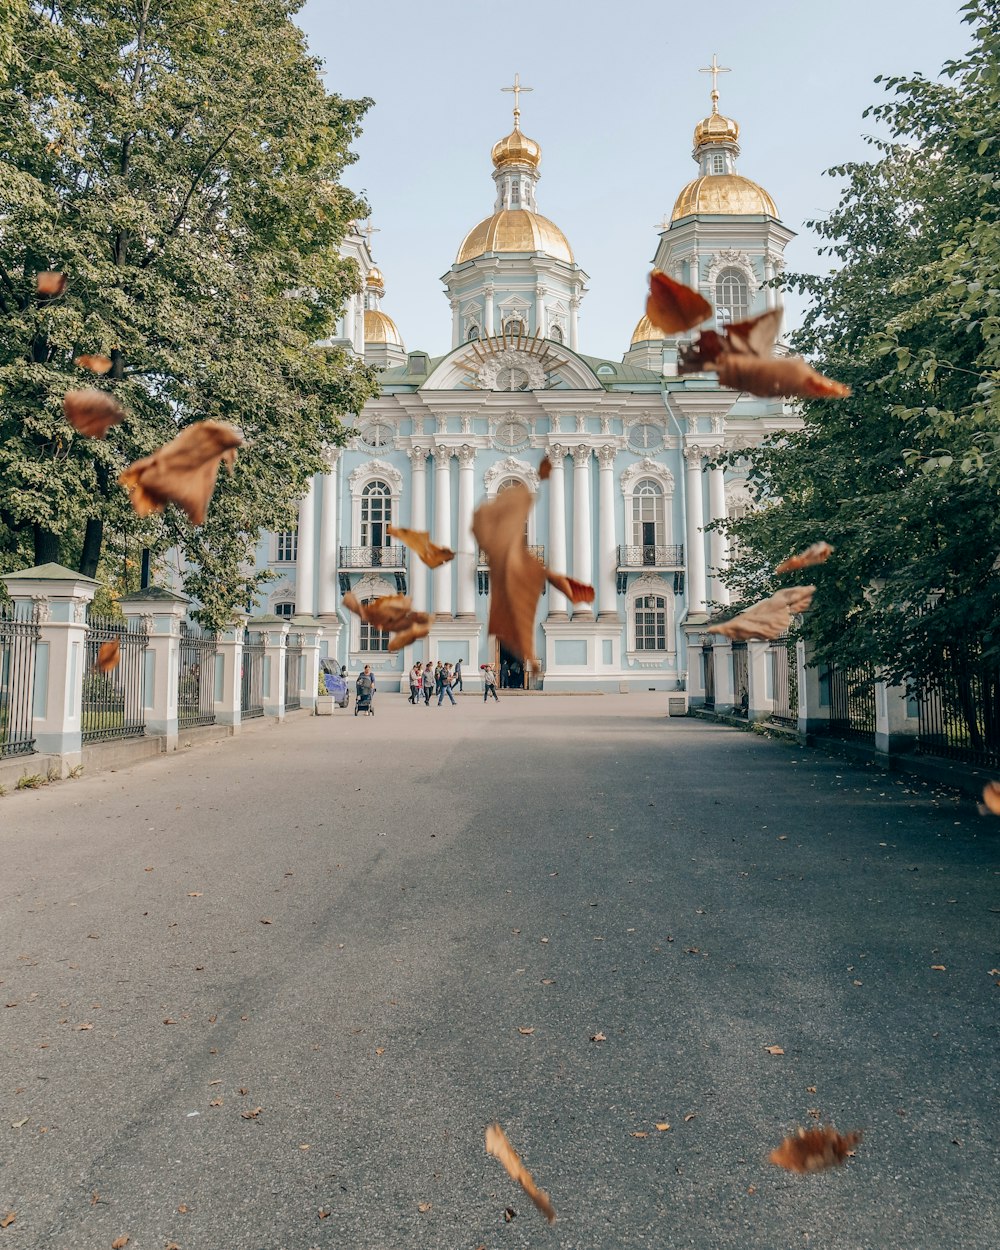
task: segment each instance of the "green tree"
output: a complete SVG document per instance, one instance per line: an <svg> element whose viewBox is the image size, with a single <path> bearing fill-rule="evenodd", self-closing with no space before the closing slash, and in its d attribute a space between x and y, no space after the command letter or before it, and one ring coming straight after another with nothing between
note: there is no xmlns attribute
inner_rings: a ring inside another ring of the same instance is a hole
<svg viewBox="0 0 1000 1250"><path fill-rule="evenodd" d="M107 529L153 547L177 546L192 565L185 585L201 600L203 620L217 624L250 595L257 579L247 571L260 529L286 526L310 476L323 468L322 446L344 442L342 414L357 412L376 389L372 372L340 351L321 347L359 278L355 266L338 254L346 228L365 206L339 182L369 100L352 101L327 93L293 18L300 0L0 0L0 482L0 546L7 568L25 559L62 561L94 575ZM175 509L140 524L115 480L123 466L173 437L178 428L207 417L238 425L247 440L232 478L222 472L206 525L195 531ZM61 415L65 390L95 381L72 364L79 352L104 352L114 364L104 381L130 414L103 442L77 437ZM34 274L48 268L67 274L66 292L54 300L35 297Z"/></svg>
<svg viewBox="0 0 1000 1250"><path fill-rule="evenodd" d="M963 10L976 35L968 58L946 65L941 82L918 77L887 81L891 98L872 111L890 131L890 141L873 141L879 158L830 171L845 183L838 207L825 221L813 223L838 266L826 276L792 275L787 281L812 298L796 344L822 371L850 384L854 393L847 401L806 401L801 430L749 454L748 474L762 507L729 527L737 546L732 579L742 601L752 601L789 582L770 573L778 560L822 537L838 547L829 564L807 572L819 589L803 627L823 658L847 664L869 661L896 677L925 675L940 667L943 652L961 638L972 654L1000 648L1000 580L995 566L1000 544L1000 514L996 497L1000 436L1000 233L996 217L1000 182L995 118L1000 112L1000 0L975 0Z"/></svg>

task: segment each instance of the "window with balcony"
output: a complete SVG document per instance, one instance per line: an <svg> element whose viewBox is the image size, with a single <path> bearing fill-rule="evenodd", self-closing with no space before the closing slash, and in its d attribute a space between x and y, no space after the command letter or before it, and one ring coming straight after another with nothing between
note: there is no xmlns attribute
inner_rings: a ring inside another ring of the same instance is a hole
<svg viewBox="0 0 1000 1250"><path fill-rule="evenodd" d="M664 543L665 526L663 489L659 483L651 479L644 479L636 484L632 498L632 541L635 546L642 548L642 564L647 565L656 565L657 555L656 548Z"/></svg>
<svg viewBox="0 0 1000 1250"><path fill-rule="evenodd" d="M391 489L386 482L377 479L368 483L363 490L361 500L361 519L360 542L361 547L383 548L391 545L391 537L387 532L387 528L392 522L392 506Z"/></svg>

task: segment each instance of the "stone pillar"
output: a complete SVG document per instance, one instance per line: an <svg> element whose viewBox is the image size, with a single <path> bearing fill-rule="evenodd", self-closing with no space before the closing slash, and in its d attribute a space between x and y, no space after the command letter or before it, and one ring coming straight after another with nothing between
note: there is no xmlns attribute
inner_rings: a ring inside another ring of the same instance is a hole
<svg viewBox="0 0 1000 1250"><path fill-rule="evenodd" d="M452 449L447 447L436 447L434 451L435 465L435 492L434 525L431 540L440 545L451 546L451 513L450 468ZM451 585L452 573L450 561L433 570L434 615L439 619L450 619L452 615L452 604Z"/></svg>
<svg viewBox="0 0 1000 1250"><path fill-rule="evenodd" d="M683 450L686 461L686 500L687 504L686 537L687 593L689 615L707 615L707 594L703 522L702 447L690 444Z"/></svg>
<svg viewBox="0 0 1000 1250"><path fill-rule="evenodd" d="M457 616L462 617L475 617L476 571L478 552L474 552L474 540L471 531L473 513L475 448L464 444L459 450L458 530L456 539L457 597Z"/></svg>
<svg viewBox="0 0 1000 1250"><path fill-rule="evenodd" d="M316 612L320 617L336 615L337 607L340 598L338 581L339 563L339 489L341 448L330 448L325 455L331 471L321 477L322 494L321 525L319 536L318 584L316 591ZM303 605L302 611L310 610Z"/></svg>
<svg viewBox="0 0 1000 1250"><path fill-rule="evenodd" d="M736 703L733 658L731 643L727 638L717 635L709 635L713 640L714 662L715 698L714 708L718 712L729 713L735 711Z"/></svg>
<svg viewBox="0 0 1000 1250"><path fill-rule="evenodd" d="M570 299L570 346L573 351L578 351L578 316L580 303L580 299L579 295L574 293Z"/></svg>
<svg viewBox="0 0 1000 1250"><path fill-rule="evenodd" d="M315 584L314 580L315 542L315 522L316 480L315 476L310 480L306 496L300 501L297 540L296 591L296 612L313 614Z"/></svg>
<svg viewBox="0 0 1000 1250"><path fill-rule="evenodd" d="M546 290L543 286L536 288L536 328L540 337L548 337L548 329L546 315L546 304L545 302Z"/></svg>
<svg viewBox="0 0 1000 1250"><path fill-rule="evenodd" d="M2 578L12 599L21 611L38 608L40 634L36 645L31 693L33 716L32 731L38 753L60 755L64 773L81 762L82 742L81 733L82 689L86 658L86 611L100 583L53 562L15 573L5 574Z"/></svg>
<svg viewBox="0 0 1000 1250"><path fill-rule="evenodd" d="M119 604L128 621L145 618L148 633L145 680L146 733L150 735L164 737L166 751L176 750L178 741L178 692L180 625L190 601L187 597L162 588L151 587L123 596Z"/></svg>
<svg viewBox="0 0 1000 1250"><path fill-rule="evenodd" d="M217 636L216 681L218 696L215 702L216 720L218 724L232 727L234 732L240 732L242 716L242 683L243 649L245 633L244 620L240 619L219 631Z"/></svg>
<svg viewBox="0 0 1000 1250"><path fill-rule="evenodd" d="M770 719L774 708L772 660L770 643L759 640L752 640L747 642L748 666L748 689L749 693L748 718L752 721L765 721Z"/></svg>
<svg viewBox="0 0 1000 1250"><path fill-rule="evenodd" d="M568 572L567 555L564 463L566 448L558 444L551 444L547 453L551 466L549 482L549 547L547 564L556 572L564 573ZM548 593L549 604L548 619L568 617L566 597L550 585Z"/></svg>
<svg viewBox="0 0 1000 1250"><path fill-rule="evenodd" d="M829 683L822 678L822 669L811 664L813 649L811 644L799 638L796 644L796 652L798 691L798 732L803 735L822 731L828 726L830 718Z"/></svg>
<svg viewBox="0 0 1000 1250"><path fill-rule="evenodd" d="M300 633L302 649L302 680L299 695L301 707L311 712L315 711L318 688L320 657L320 640L324 632L321 622L312 617L295 614L290 623L290 629Z"/></svg>
<svg viewBox="0 0 1000 1250"><path fill-rule="evenodd" d="M450 305L452 313L452 320L453 348L458 346L462 340L462 329L460 319L459 307L460 303L457 298L450 299Z"/></svg>
<svg viewBox="0 0 1000 1250"><path fill-rule="evenodd" d="M493 286L487 285L484 289L484 306L485 324L484 328L486 336L492 336L495 332L494 328L495 324L494 315L494 300L495 290Z"/></svg>
<svg viewBox="0 0 1000 1250"><path fill-rule="evenodd" d="M912 748L918 731L919 723L919 713L917 700L905 686L890 684L879 679L875 684L875 704L876 708L875 739L876 750L888 753L898 753Z"/></svg>
<svg viewBox="0 0 1000 1250"><path fill-rule="evenodd" d="M574 521L572 577L589 584L593 579L593 568L591 527L592 523L590 477L591 447L581 445L573 449L574 469ZM573 617L594 615L590 604L579 604L574 607Z"/></svg>
<svg viewBox="0 0 1000 1250"><path fill-rule="evenodd" d="M713 576L712 599L723 605L728 605L730 601L729 591L722 577L722 573L726 567L728 559L728 545L727 536L721 530L711 530L709 536L710 560ZM712 465L709 470L709 508L712 521L725 520L726 516L725 483L725 471L721 465ZM721 453L721 447L714 450Z"/></svg>
<svg viewBox="0 0 1000 1250"><path fill-rule="evenodd" d="M344 322L345 338L356 348L355 338L356 334L356 325L355 302L353 295L348 298L344 313Z"/></svg>
<svg viewBox="0 0 1000 1250"><path fill-rule="evenodd" d="M410 447L407 453L411 462L411 507L410 528L423 531L428 530L427 517L427 483L426 465L430 449L422 446ZM409 584L414 610L426 611L428 604L428 567L415 556L411 556L409 567Z"/></svg>
<svg viewBox="0 0 1000 1250"><path fill-rule="evenodd" d="M285 665L286 641L290 628L289 619L270 614L250 619L248 626L261 634L264 646L262 691L264 715L280 722L285 718Z"/></svg>
<svg viewBox="0 0 1000 1250"><path fill-rule="evenodd" d="M599 464L599 537L597 597L600 620L618 620L616 558L615 496L613 471L617 450L614 446L604 446L597 449Z"/></svg>

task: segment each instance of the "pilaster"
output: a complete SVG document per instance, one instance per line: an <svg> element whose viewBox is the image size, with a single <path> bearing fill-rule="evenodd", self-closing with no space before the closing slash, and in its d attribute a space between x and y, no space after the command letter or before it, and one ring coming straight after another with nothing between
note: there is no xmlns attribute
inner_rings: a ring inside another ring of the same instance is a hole
<svg viewBox="0 0 1000 1250"><path fill-rule="evenodd" d="M475 618L475 584L477 555L473 553L473 539L471 533L474 497L474 469L476 449L468 445L463 445L458 449L459 471L457 553L456 559L457 589L457 614L459 618Z"/></svg>
<svg viewBox="0 0 1000 1250"><path fill-rule="evenodd" d="M549 552L548 565L556 572L565 573L568 567L567 560L564 459L567 453L566 448L558 443L552 443L547 452L551 467L549 482ZM550 586L548 596L549 603L548 620L568 619L568 602L563 594Z"/></svg>
<svg viewBox="0 0 1000 1250"><path fill-rule="evenodd" d="M434 449L435 467L435 521L432 541L445 546L451 545L451 505L450 466L453 448L439 446ZM452 598L451 591L452 571L450 562L446 562L433 570L434 610L437 619L452 619Z"/></svg>
<svg viewBox="0 0 1000 1250"><path fill-rule="evenodd" d="M123 596L119 603L127 620L144 620L147 628L145 687L145 722L147 734L164 737L166 751L176 750L178 742L178 690L180 626L190 602L189 597L164 589L152 587Z"/></svg>
<svg viewBox="0 0 1000 1250"><path fill-rule="evenodd" d="M406 450L411 463L411 529L427 531L427 479L426 466L430 448L426 446L412 446ZM428 567L421 561L415 558L410 560L409 575L409 585L414 610L426 612L428 603Z"/></svg>
<svg viewBox="0 0 1000 1250"><path fill-rule="evenodd" d="M244 621L240 619L219 630L217 636L216 680L219 684L221 673L221 697L217 699L215 704L216 720L218 724L231 727L236 734L240 731L242 719L242 683L243 649L245 632Z"/></svg>
<svg viewBox="0 0 1000 1250"><path fill-rule="evenodd" d="M248 625L260 633L264 644L262 690L264 715L280 722L285 718L285 662L286 642L290 627L290 620L273 615L265 615L249 620Z"/></svg>
<svg viewBox="0 0 1000 1250"><path fill-rule="evenodd" d="M800 638L796 645L796 654L798 689L798 730L801 735L820 732L829 727L830 715L829 684L821 678L821 669L812 664L813 650L812 644Z"/></svg>
<svg viewBox="0 0 1000 1250"><path fill-rule="evenodd" d="M600 621L619 621L616 569L614 465L618 450L615 446L599 446L597 453L599 464L599 538L597 598L599 614Z"/></svg>
<svg viewBox="0 0 1000 1250"><path fill-rule="evenodd" d="M297 539L296 588L296 610L311 615L314 609L314 563L316 555L315 536L316 476L310 479L306 495L300 502Z"/></svg>
<svg viewBox="0 0 1000 1250"><path fill-rule="evenodd" d="M704 507L702 470L703 448L694 444L684 447L686 466L686 558L688 581L688 615L702 618L707 617L707 591L703 523Z"/></svg>
<svg viewBox="0 0 1000 1250"><path fill-rule="evenodd" d="M916 698L911 695L906 686L894 685L878 679L875 684L875 749L887 753L896 753L912 749L919 728L919 712Z"/></svg>
<svg viewBox="0 0 1000 1250"><path fill-rule="evenodd" d="M752 640L747 642L748 670L748 718L752 721L765 721L770 719L774 709L772 661L770 643L760 640Z"/></svg>
<svg viewBox="0 0 1000 1250"><path fill-rule="evenodd" d="M324 633L323 624L316 618L297 613L291 620L290 627L300 634L302 649L302 686L298 693L301 707L310 711L315 711L318 688L320 661L320 641Z"/></svg>
<svg viewBox="0 0 1000 1250"><path fill-rule="evenodd" d="M326 453L326 459L331 471L321 477L321 514L318 544L318 580L316 590L316 612L321 617L335 617L339 600L338 570L339 558L339 499L340 465L343 450L339 448L329 448ZM301 604L302 612L311 610L305 605Z"/></svg>
<svg viewBox="0 0 1000 1250"><path fill-rule="evenodd" d="M590 465L592 453L591 447L582 444L572 449L574 464L574 510L573 565L572 575L575 579L590 584L593 580L593 563L591 529L592 523L591 476ZM593 616L593 610L589 604L578 604L573 607L573 619Z"/></svg>

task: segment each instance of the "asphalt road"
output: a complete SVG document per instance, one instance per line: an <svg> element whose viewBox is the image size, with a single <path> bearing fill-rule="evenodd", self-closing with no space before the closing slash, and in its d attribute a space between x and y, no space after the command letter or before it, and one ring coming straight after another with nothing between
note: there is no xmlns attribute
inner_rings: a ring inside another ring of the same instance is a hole
<svg viewBox="0 0 1000 1250"><path fill-rule="evenodd" d="M104 1250L124 1235L130 1250L464 1250L670 1248L765 1250L997 1250L1000 825L965 800L746 733L663 715L663 696L527 697L416 709L383 694L375 718L297 719L155 761L0 799L0 1221L0 1250ZM822 1120L866 1136L844 1168L819 1175L789 1175L767 1161L786 1131ZM484 1148L484 1128L499 1120L559 1213L550 1227Z"/></svg>

